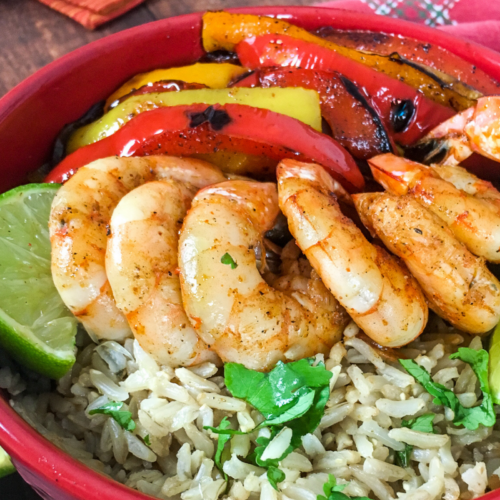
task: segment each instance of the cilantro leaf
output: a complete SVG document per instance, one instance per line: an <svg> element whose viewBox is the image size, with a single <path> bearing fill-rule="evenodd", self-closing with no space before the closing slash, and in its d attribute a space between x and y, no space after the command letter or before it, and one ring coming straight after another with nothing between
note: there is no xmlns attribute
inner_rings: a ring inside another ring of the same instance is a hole
<svg viewBox="0 0 500 500"><path fill-rule="evenodd" d="M315 392L311 390L303 393L298 399L295 405L290 408L275 418L270 418L266 420L259 425L259 428L278 425L300 417L304 415L312 406L315 398Z"/></svg>
<svg viewBox="0 0 500 500"><path fill-rule="evenodd" d="M399 360L402 365L408 373L414 377L434 398L434 404L441 404L453 410L455 416L453 421L455 425L463 425L470 430L476 430L480 424L489 427L493 426L496 421L496 417L493 407L493 401L488 381L488 353L484 350L475 351L474 349L466 348L459 348L457 352L451 355L450 359L460 359L470 365L479 380L481 389L483 393L483 400L480 406L469 408L465 408L454 393L439 383L433 382L429 373L412 360Z"/></svg>
<svg viewBox="0 0 500 500"><path fill-rule="evenodd" d="M337 485L336 479L334 475L329 473L328 477L328 481L323 485L323 490L325 494L327 497L333 492L342 492L345 488L348 485Z"/></svg>
<svg viewBox="0 0 500 500"><path fill-rule="evenodd" d="M151 442L149 434L145 436L143 440L144 442L147 446L151 446Z"/></svg>
<svg viewBox="0 0 500 500"><path fill-rule="evenodd" d="M332 373L326 370L323 364L312 367L313 359L302 359L302 360L286 364L280 361L270 373L262 373L247 369L243 365L235 363L229 363L225 365L225 380L228 390L236 397L245 400L261 412L266 419L275 418L294 406L302 395L312 389L328 386Z"/></svg>
<svg viewBox="0 0 500 500"><path fill-rule="evenodd" d="M302 443L301 438L305 435L314 432L320 423L323 416L325 407L330 395L329 385L328 385L320 389L316 389L313 403L309 411L299 418L287 423L287 426L292 429L293 433L291 444L296 448L300 447Z"/></svg>
<svg viewBox="0 0 500 500"><path fill-rule="evenodd" d="M416 431L430 433L434 433L434 429L432 424L436 414L428 413L430 414L425 414L418 417L414 419L406 420L402 420L401 425L403 427L409 428Z"/></svg>
<svg viewBox="0 0 500 500"><path fill-rule="evenodd" d="M329 397L329 383L332 373L321 363L313 367L314 359L303 359L286 364L280 361L269 373L263 373L248 369L239 363L227 363L225 367L225 384L233 396L244 400L261 412L265 419L255 430L268 426L271 430L271 437L260 436L256 441L257 445L253 453L245 459L267 469L269 482L277 489L277 485L285 476L278 468L279 462L301 445L302 436L313 432L318 426L324 413L324 409ZM279 458L262 460L262 455L271 441L283 429L285 425L293 431L290 444ZM241 433L241 431L233 431L230 433Z"/></svg>
<svg viewBox="0 0 500 500"><path fill-rule="evenodd" d="M257 446L254 451L254 458L255 464L261 467L270 467L272 466L277 467L280 461L284 459L286 456L292 452L294 448L290 445L284 452L280 457L271 459L262 460L262 456L265 450L269 444L280 431L277 429L272 432L270 439L266 437L261 436L256 439Z"/></svg>
<svg viewBox="0 0 500 500"><path fill-rule="evenodd" d="M294 448L290 445L284 452L281 457L270 459L262 460L262 455L269 444L280 431L274 428L269 438L261 436L256 439L257 446L252 454L247 457L247 460L258 466L267 468L267 476L270 483L274 489L278 490L277 484L285 479L285 474L278 468L279 462L285 458Z"/></svg>
<svg viewBox="0 0 500 500"><path fill-rule="evenodd" d="M432 423L436 415L431 413L429 414L425 414L421 416L414 419L408 420L402 420L401 427L404 427L421 432L434 433L434 429ZM410 455L413 449L412 445L405 444L405 449L402 451L397 451L395 457L396 464L404 468L409 467L410 461Z"/></svg>
<svg viewBox="0 0 500 500"><path fill-rule="evenodd" d="M405 468L409 467L410 463L410 456L413 449L412 445L405 444L405 449L401 451L396 451L395 456L395 464L400 467Z"/></svg>
<svg viewBox="0 0 500 500"><path fill-rule="evenodd" d="M267 473L267 476L268 480L275 490L279 491L278 488L277 484L285 480L285 475L283 471L273 466L269 466Z"/></svg>
<svg viewBox="0 0 500 500"><path fill-rule="evenodd" d="M323 486L323 490L326 496L320 495L317 496L317 500L371 500L367 497L350 497L341 492L347 487L347 484L341 485L337 485L335 476L331 474L328 475L328 480Z"/></svg>
<svg viewBox="0 0 500 500"><path fill-rule="evenodd" d="M220 262L226 265L230 265L231 267L231 269L235 269L239 266L238 265L234 260L230 254L226 252L222 257Z"/></svg>
<svg viewBox="0 0 500 500"><path fill-rule="evenodd" d="M493 397L489 386L488 375L488 370L489 356L488 352L482 349L477 351L473 349L460 347L458 351L450 356L450 359L459 359L470 365L477 377L479 382L480 388L483 394L483 399L481 405L470 408L464 408L458 420L454 421L457 425L462 424L466 427L473 430L477 429L478 425L482 424L487 427L492 426L496 423L496 416L493 405Z"/></svg>
<svg viewBox="0 0 500 500"><path fill-rule="evenodd" d="M117 402L111 401L107 403L100 407L89 411L89 415L99 414L103 414L111 416L121 427L128 431L132 432L136 427L136 425L132 418L132 415L130 411L120 411L124 403L122 402Z"/></svg>
<svg viewBox="0 0 500 500"><path fill-rule="evenodd" d="M218 432L216 431L222 431L228 429L230 423L225 416L220 423L218 427L214 428L214 427L205 426L204 429L208 429L220 435L219 436L217 444L217 448L214 459L215 463L217 467L224 475L226 482L227 480L227 476L223 470L223 465L225 461L222 456L226 442L231 439L231 435L229 434ZM240 432L238 433L245 434Z"/></svg>
<svg viewBox="0 0 500 500"><path fill-rule="evenodd" d="M237 435L244 435L249 434L254 431L252 430L247 432L241 431L236 430L228 428L226 429L215 427L208 426L204 426L203 428L217 434L222 435L230 435L228 436Z"/></svg>
<svg viewBox="0 0 500 500"><path fill-rule="evenodd" d="M257 428L269 426L276 427L286 425L292 429L293 433L290 452L301 445L301 437L314 431L320 423L329 395L329 381L332 375L322 363L312 367L313 359L303 359L299 361L286 364L279 362L271 372L267 373L256 372L236 363L229 363L225 365L225 378L226 386L233 396L243 399L260 411L267 418Z"/></svg>

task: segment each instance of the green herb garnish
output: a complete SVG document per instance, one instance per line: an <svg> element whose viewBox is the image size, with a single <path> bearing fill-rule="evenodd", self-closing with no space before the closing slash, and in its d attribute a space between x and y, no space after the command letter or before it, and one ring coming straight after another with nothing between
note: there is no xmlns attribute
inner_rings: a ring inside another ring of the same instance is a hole
<svg viewBox="0 0 500 500"><path fill-rule="evenodd" d="M278 468L274 466L270 466L267 472L267 476L268 480L275 490L279 490L277 484L285 480L285 475L283 471Z"/></svg>
<svg viewBox="0 0 500 500"><path fill-rule="evenodd" d="M458 425L463 425L470 430L476 430L480 424L489 427L493 426L496 421L496 417L493 407L493 400L488 381L488 353L484 350L475 351L474 349L461 347L456 353L450 355L450 359L459 359L470 365L479 380L481 390L483 394L483 399L481 405L470 408L465 408L453 392L440 384L433 382L429 373L412 360L399 359L400 362L407 372L415 378L434 398L434 404L441 404L453 410L454 414L453 424Z"/></svg>
<svg viewBox="0 0 500 500"><path fill-rule="evenodd" d="M314 360L311 358L289 363L278 362L274 369L267 373L250 370L238 363L226 363L225 368L225 380L226 386L233 396L245 400L263 414L266 420L251 432L264 427L271 427L271 437L267 438L262 436L257 439L257 447L247 460L257 465L268 469L268 480L277 490L277 485L285 475L278 469L279 462L300 445L302 436L313 432L318 426L324 413L324 409L329 397L329 383L332 373L321 363L312 367ZM286 425L292 432L291 443L280 458L262 460L262 455L271 441ZM213 432L223 435L246 434L241 431L226 429L210 428Z"/></svg>
<svg viewBox="0 0 500 500"><path fill-rule="evenodd" d="M434 433L434 429L432 423L436 415L431 413L430 414L426 414L411 420L402 420L401 427L405 427L417 431L429 433ZM401 451L397 451L395 457L396 464L404 468L409 466L410 459L410 455L413 449L412 445L405 444L405 450Z"/></svg>
<svg viewBox="0 0 500 500"><path fill-rule="evenodd" d="M132 415L130 411L120 411L124 403L122 402L117 402L111 401L98 408L89 411L89 415L99 414L103 414L111 416L121 427L128 431L133 431L136 427L136 425L132 418Z"/></svg>
<svg viewBox="0 0 500 500"><path fill-rule="evenodd" d="M210 430L215 433L219 434L216 453L214 459L215 463L218 468L224 475L226 482L227 480L227 476L223 469L223 465L225 461L222 457L225 445L231 438L231 434L245 434L240 431L234 431L231 433L220 432L226 430L232 431L229 429L230 423L225 416L220 423L218 427L205 426L204 429Z"/></svg>
<svg viewBox="0 0 500 500"><path fill-rule="evenodd" d="M341 492L347 487L347 484L341 485L337 485L335 476L329 473L328 477L328 481L323 485L323 490L326 496L320 495L317 496L317 500L371 500L367 497L350 497Z"/></svg>
<svg viewBox="0 0 500 500"><path fill-rule="evenodd" d="M147 435L143 438L144 443L148 446L150 447L151 446L151 442L149 434Z"/></svg>
<svg viewBox="0 0 500 500"><path fill-rule="evenodd" d="M225 253L222 257L220 262L226 265L230 265L231 267L231 269L236 269L238 265L234 260L229 253Z"/></svg>

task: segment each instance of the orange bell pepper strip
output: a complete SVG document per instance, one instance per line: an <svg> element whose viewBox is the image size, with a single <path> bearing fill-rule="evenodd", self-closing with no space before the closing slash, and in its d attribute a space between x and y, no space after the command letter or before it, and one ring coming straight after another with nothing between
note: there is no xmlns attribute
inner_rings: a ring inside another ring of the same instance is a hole
<svg viewBox="0 0 500 500"><path fill-rule="evenodd" d="M456 111L461 111L473 105L475 100L469 97L470 88L464 90L466 95L462 95L456 89L463 87L459 82L455 81L453 85L440 81L435 75L431 75L411 65L395 59L391 56L384 56L362 52L336 44L312 34L301 28L279 19L247 14L236 14L221 11L217 12L208 12L203 15L203 22L202 35L204 49L208 52L224 49L232 50L243 40L264 35L284 35L307 42L336 53L360 64L385 74L392 78L399 80L420 91L428 98L438 103L452 108Z"/></svg>
<svg viewBox="0 0 500 500"><path fill-rule="evenodd" d="M414 63L421 64L429 70L437 70L446 74L484 94L498 94L500 90L500 83L496 81L486 73L471 63L437 45L402 36L375 32L337 30L330 27L324 27L314 33L324 39L339 45L360 51L387 56L397 53L402 57Z"/></svg>
<svg viewBox="0 0 500 500"><path fill-rule="evenodd" d="M394 141L403 146L412 144L421 138L429 131L453 115L453 110L430 100L420 92L402 82L345 57L327 48L285 35L265 35L244 40L237 45L236 51L242 64L251 69L259 69L273 67L302 68L341 74L356 85L357 89L365 96L380 118Z"/></svg>

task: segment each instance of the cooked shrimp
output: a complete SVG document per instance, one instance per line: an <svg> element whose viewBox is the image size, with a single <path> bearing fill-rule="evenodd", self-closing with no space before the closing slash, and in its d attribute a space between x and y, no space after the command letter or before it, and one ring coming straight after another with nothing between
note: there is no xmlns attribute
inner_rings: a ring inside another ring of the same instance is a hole
<svg viewBox="0 0 500 500"><path fill-rule="evenodd" d="M166 180L149 182L133 190L122 198L112 214L110 225L111 230L106 253L106 271L118 308L124 313L135 336L143 349L151 354L161 364L173 366L188 366L206 361L220 361L214 352L210 351L191 326L183 308L177 269L178 235L183 220L198 187L176 180ZM220 181L223 176L214 170L207 181L203 181L202 185L216 179ZM185 178L184 171L180 177Z"/></svg>
<svg viewBox="0 0 500 500"><path fill-rule="evenodd" d="M255 248L262 244L263 234L271 228L279 211L275 184L243 181L229 181L202 190L195 196L181 231L179 246L179 259L182 297L186 312L200 336L226 362L239 362L252 369L263 371L271 369L278 360L295 360L320 352L325 354L338 341L347 322L347 315L327 290L323 289L325 296L319 298L302 293L283 292L273 288L263 279L256 266Z"/></svg>
<svg viewBox="0 0 500 500"><path fill-rule="evenodd" d="M431 141L438 142L431 154L435 155L437 151L444 151L446 156L439 162L448 165L454 165L458 164L467 158L474 152L500 162L500 96L489 96L478 99L476 105L463 111L444 122L434 129L419 142L425 144Z"/></svg>
<svg viewBox="0 0 500 500"><path fill-rule="evenodd" d="M408 194L443 220L449 227L457 239L466 245L471 252L492 262L500 263L500 214L498 203L500 195L489 183L470 183L472 174L468 175L469 182L467 190L477 192L477 197L455 186L464 184L465 173L452 166L432 168L391 154L385 154L374 157L368 161L375 179L389 192L396 195ZM497 195L496 201L489 201ZM446 178L454 180L450 183ZM457 172L453 173L454 168Z"/></svg>
<svg viewBox="0 0 500 500"><path fill-rule="evenodd" d="M214 166L199 160L173 158L165 156L150 156L142 158L124 158L112 157L99 160L79 169L58 191L52 205L49 223L52 251L52 276L63 301L81 322L94 339L123 339L132 333L126 319L116 306L105 270L105 256L108 227L112 212L121 198L129 191L148 181L180 175L186 165L192 167L186 174L186 181L196 185L205 178L221 181L220 173L214 174Z"/></svg>
<svg viewBox="0 0 500 500"><path fill-rule="evenodd" d="M461 330L475 334L482 334L491 330L500 320L500 283L487 268L483 260L470 253L465 246L457 240L441 219L424 207L409 195L399 197L386 193L366 193L353 196L356 207L365 225L380 238L391 252L403 259L412 274L421 285L432 309L439 315Z"/></svg>
<svg viewBox="0 0 500 500"><path fill-rule="evenodd" d="M495 188L491 182L485 181L479 178L464 168L459 166L447 165L432 165L432 169L438 176L454 185L458 189L478 199L488 201L490 207L500 214L500 192Z"/></svg>
<svg viewBox="0 0 500 500"><path fill-rule="evenodd" d="M362 330L380 345L391 347L402 346L416 338L423 330L427 322L428 312L424 297L417 283L400 263L383 249L368 242L358 227L348 218L343 215L333 193L340 192L345 196L343 190L319 165L302 163L292 160L283 160L278 166L277 174L280 207L288 220L290 230L297 243L327 287L339 301Z"/></svg>

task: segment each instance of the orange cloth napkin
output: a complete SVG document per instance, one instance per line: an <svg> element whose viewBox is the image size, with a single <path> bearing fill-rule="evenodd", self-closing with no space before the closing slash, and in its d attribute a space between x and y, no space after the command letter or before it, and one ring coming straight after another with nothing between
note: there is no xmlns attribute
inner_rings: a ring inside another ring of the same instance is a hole
<svg viewBox="0 0 500 500"><path fill-rule="evenodd" d="M145 0L38 0L42 3L50 7L80 23L86 28L92 30L104 23L109 21L121 15L144 1Z"/></svg>

